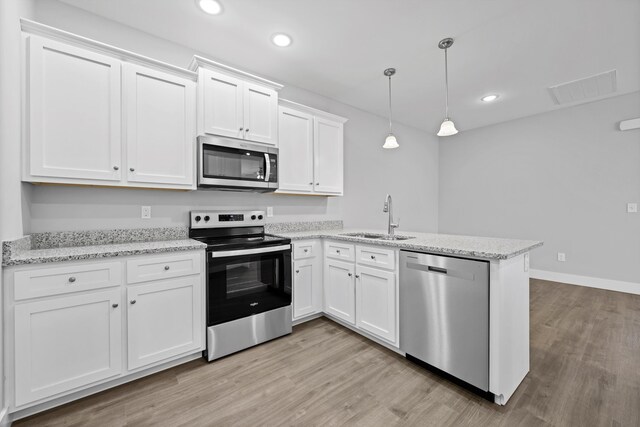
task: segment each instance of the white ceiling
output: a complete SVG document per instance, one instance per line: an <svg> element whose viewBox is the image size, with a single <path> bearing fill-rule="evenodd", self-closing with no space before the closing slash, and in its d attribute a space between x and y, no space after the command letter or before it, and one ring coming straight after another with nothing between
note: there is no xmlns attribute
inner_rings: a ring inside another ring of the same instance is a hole
<svg viewBox="0 0 640 427"><path fill-rule="evenodd" d="M225 11L219 16L204 15L197 7L194 0L61 0L67 3L165 39L208 53L211 58L256 72L284 83L297 86L383 116L387 116L387 81L382 72L387 67L398 68L393 83L394 119L434 133L444 115L444 57L436 43L449 35L456 40L449 52L450 89L450 115L460 131L557 109L546 87L614 69L618 71L618 95L640 90L640 0L278 0L220 0ZM274 47L269 38L275 32L286 32L293 37L293 44L285 49ZM499 100L490 104L481 103L478 98L489 93L501 94Z"/></svg>

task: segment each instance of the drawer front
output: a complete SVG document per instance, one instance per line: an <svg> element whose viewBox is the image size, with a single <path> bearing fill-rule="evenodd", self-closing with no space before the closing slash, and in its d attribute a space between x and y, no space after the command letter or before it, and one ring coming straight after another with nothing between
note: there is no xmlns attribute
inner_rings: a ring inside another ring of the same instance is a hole
<svg viewBox="0 0 640 427"><path fill-rule="evenodd" d="M184 253L179 255L173 254L169 255L145 257L127 261L127 283L131 284L196 274L201 273L201 257L199 253Z"/></svg>
<svg viewBox="0 0 640 427"><path fill-rule="evenodd" d="M300 242L294 242L293 246L293 250L294 260L306 259L313 258L317 255L317 242L313 241L304 241Z"/></svg>
<svg viewBox="0 0 640 427"><path fill-rule="evenodd" d="M394 270L396 265L395 258L395 250L377 247L363 246L356 246L356 260L358 264L373 266L385 269Z"/></svg>
<svg viewBox="0 0 640 427"><path fill-rule="evenodd" d="M122 266L121 262L111 262L107 263L85 264L71 264L60 267L44 268L14 272L14 300L21 300L76 292L117 286L121 285L121 276Z"/></svg>
<svg viewBox="0 0 640 427"><path fill-rule="evenodd" d="M329 258L337 259L345 261L355 261L355 246L350 244L346 244L335 242L325 242L325 256Z"/></svg>

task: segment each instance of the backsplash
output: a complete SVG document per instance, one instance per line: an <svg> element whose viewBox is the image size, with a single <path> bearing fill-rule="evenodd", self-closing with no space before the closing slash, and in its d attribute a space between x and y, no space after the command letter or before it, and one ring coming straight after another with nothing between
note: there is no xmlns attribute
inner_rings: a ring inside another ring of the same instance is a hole
<svg viewBox="0 0 640 427"><path fill-rule="evenodd" d="M343 229L343 220L323 220L321 221L303 221L293 222L269 223L265 225L265 233L271 233L296 232L304 231L327 230Z"/></svg>
<svg viewBox="0 0 640 427"><path fill-rule="evenodd" d="M98 245L124 243L147 241L159 241L185 239L189 236L187 227L162 227L160 228L146 228L124 229L55 232L35 233L31 235L31 249L44 249L64 247Z"/></svg>

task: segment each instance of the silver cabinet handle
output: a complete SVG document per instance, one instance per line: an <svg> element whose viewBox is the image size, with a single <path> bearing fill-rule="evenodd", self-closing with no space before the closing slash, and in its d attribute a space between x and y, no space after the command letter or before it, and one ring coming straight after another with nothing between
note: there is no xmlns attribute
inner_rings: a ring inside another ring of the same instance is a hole
<svg viewBox="0 0 640 427"><path fill-rule="evenodd" d="M352 277L352 273L349 272L348 275L350 277Z"/></svg>
<svg viewBox="0 0 640 427"><path fill-rule="evenodd" d="M355 276L358 280L360 277L360 275L355 274L357 275Z"/></svg>
<svg viewBox="0 0 640 427"><path fill-rule="evenodd" d="M136 300L134 299L130 301L130 304L133 304L131 305L136 304Z"/></svg>
<svg viewBox="0 0 640 427"><path fill-rule="evenodd" d="M71 277L70 276L68 280L70 283L74 283L76 280L76 278L72 276Z"/></svg>
<svg viewBox="0 0 640 427"><path fill-rule="evenodd" d="M244 130L246 131L244 132L249 132L249 128L248 128Z"/></svg>
<svg viewBox="0 0 640 427"><path fill-rule="evenodd" d="M307 253L308 251L308 249L304 249L304 252Z"/></svg>
<svg viewBox="0 0 640 427"><path fill-rule="evenodd" d="M371 259L374 260L377 258L373 255L371 255Z"/></svg>
<svg viewBox="0 0 640 427"><path fill-rule="evenodd" d="M336 250L336 253L339 254L340 254L340 250Z"/></svg>
<svg viewBox="0 0 640 427"><path fill-rule="evenodd" d="M242 127L238 129L240 130L238 131L242 131L245 129Z"/></svg>
<svg viewBox="0 0 640 427"><path fill-rule="evenodd" d="M320 185L319 182L316 182L316 185Z"/></svg>
<svg viewBox="0 0 640 427"><path fill-rule="evenodd" d="M113 169L117 171L118 169L119 171L119 166L113 166Z"/></svg>
<svg viewBox="0 0 640 427"><path fill-rule="evenodd" d="M134 172L135 170L136 169L132 167L128 169L131 171L129 172Z"/></svg>
<svg viewBox="0 0 640 427"><path fill-rule="evenodd" d="M169 265L165 265L164 268L165 272L166 271L170 269L170 266Z"/></svg>
<svg viewBox="0 0 640 427"><path fill-rule="evenodd" d="M296 274L300 273L299 272L299 270L296 270Z"/></svg>
<svg viewBox="0 0 640 427"><path fill-rule="evenodd" d="M114 308L116 308L120 305L117 303L116 303L112 304L113 309Z"/></svg>
<svg viewBox="0 0 640 427"><path fill-rule="evenodd" d="M313 185L313 182L310 182L309 185Z"/></svg>

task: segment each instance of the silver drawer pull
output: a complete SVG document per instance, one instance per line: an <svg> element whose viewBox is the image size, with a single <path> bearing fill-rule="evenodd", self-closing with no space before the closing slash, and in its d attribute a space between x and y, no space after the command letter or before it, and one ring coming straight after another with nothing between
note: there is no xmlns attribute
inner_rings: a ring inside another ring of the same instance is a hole
<svg viewBox="0 0 640 427"><path fill-rule="evenodd" d="M165 265L164 268L164 270L169 270L170 268L170 266L169 265Z"/></svg>
<svg viewBox="0 0 640 427"><path fill-rule="evenodd" d="M348 276L351 277L352 277L352 273L348 273Z"/></svg>
<svg viewBox="0 0 640 427"><path fill-rule="evenodd" d="M131 305L136 304L136 300L134 299L130 301L130 304L133 304Z"/></svg>
<svg viewBox="0 0 640 427"><path fill-rule="evenodd" d="M308 249L304 249L304 252L307 253L308 251Z"/></svg>
<svg viewBox="0 0 640 427"><path fill-rule="evenodd" d="M114 308L116 308L120 305L117 303L116 303L112 304L113 309Z"/></svg>
<svg viewBox="0 0 640 427"><path fill-rule="evenodd" d="M117 171L119 170L119 166L113 166L113 168L116 172Z"/></svg>
<svg viewBox="0 0 640 427"><path fill-rule="evenodd" d="M377 258L373 255L371 255L371 259L374 260Z"/></svg>
<svg viewBox="0 0 640 427"><path fill-rule="evenodd" d="M71 277L70 276L68 280L70 283L74 283L76 280L76 278L72 276Z"/></svg>
<svg viewBox="0 0 640 427"><path fill-rule="evenodd" d="M336 250L336 253L339 254L340 254L340 250Z"/></svg>
<svg viewBox="0 0 640 427"><path fill-rule="evenodd" d="M298 270L296 270L296 274L297 274L301 271Z"/></svg>
<svg viewBox="0 0 640 427"><path fill-rule="evenodd" d="M360 277L360 275L355 274L357 275L355 276L358 280Z"/></svg>

